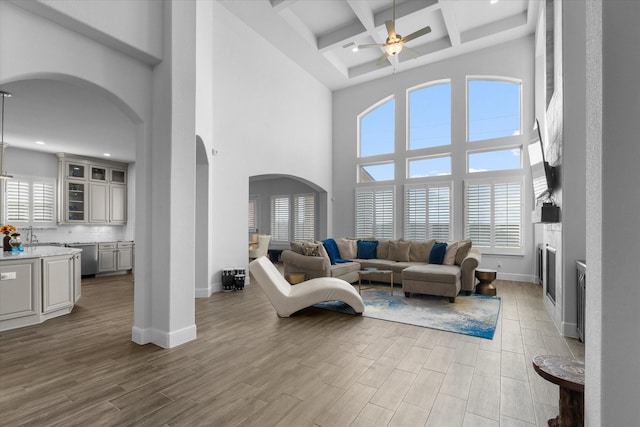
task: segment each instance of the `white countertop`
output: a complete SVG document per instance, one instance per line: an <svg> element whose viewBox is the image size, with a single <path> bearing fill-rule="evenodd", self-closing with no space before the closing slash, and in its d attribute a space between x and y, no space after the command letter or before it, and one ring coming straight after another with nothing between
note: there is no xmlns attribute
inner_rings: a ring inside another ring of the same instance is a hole
<svg viewBox="0 0 640 427"><path fill-rule="evenodd" d="M35 246L33 247L25 247L23 252L1 252L0 261L22 259L37 258L61 255L70 255L82 252L82 249L56 246Z"/></svg>

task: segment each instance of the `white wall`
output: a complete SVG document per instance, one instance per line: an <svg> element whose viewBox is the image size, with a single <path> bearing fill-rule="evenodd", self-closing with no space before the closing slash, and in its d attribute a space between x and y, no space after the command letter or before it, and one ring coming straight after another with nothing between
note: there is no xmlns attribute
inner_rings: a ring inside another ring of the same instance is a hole
<svg viewBox="0 0 640 427"><path fill-rule="evenodd" d="M640 55L630 53L637 52L640 33L637 18L640 14L640 1L587 1L586 19L587 50L587 200L587 301L585 399L585 419L587 427L638 425L640 386L640 331L638 265L640 250L640 227L637 220L640 209L640 145L638 141L638 119L640 115L640 86L637 79L640 74Z"/></svg>
<svg viewBox="0 0 640 427"><path fill-rule="evenodd" d="M533 37L527 37L470 54L443 61L335 92L333 105L334 135L334 194L333 211L335 236L354 236L354 196L356 176L357 128L357 116L372 105L385 98L394 95L396 108L396 177L404 176L406 129L404 118L406 107L406 90L417 85L440 79L451 79L452 89L452 151L453 155L452 176L454 180L454 238L459 239L463 237L463 226L462 181L465 177L466 165L465 143L466 139L466 75L500 76L523 79L523 136L514 138L517 143L526 144L523 153L523 165L526 175L524 184L525 194L530 194L531 185L525 152L528 141L528 132L533 126L533 104L534 62ZM532 203L531 197L525 197L524 241L526 252L524 256L501 256L483 255L481 266L498 270L499 278L526 281L533 281L535 261L533 247L533 228L529 220ZM403 180L396 180L396 238L402 237Z"/></svg>
<svg viewBox="0 0 640 427"><path fill-rule="evenodd" d="M332 188L331 92L234 16L223 5L213 2L214 28L212 90L213 108L209 115L213 125L212 147L218 152L211 162L213 208L211 213L213 220L212 240L213 278L215 290L221 290L220 271L224 268L247 265L247 205L249 194L249 177L266 174L282 174L300 177L328 191Z"/></svg>

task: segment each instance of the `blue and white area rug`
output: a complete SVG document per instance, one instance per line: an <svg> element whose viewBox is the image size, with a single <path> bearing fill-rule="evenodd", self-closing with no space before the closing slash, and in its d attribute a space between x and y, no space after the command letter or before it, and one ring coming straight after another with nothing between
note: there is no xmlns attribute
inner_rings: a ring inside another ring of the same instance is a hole
<svg viewBox="0 0 640 427"><path fill-rule="evenodd" d="M406 298L402 292L395 293L392 297L388 290L363 290L362 295L365 305L363 316L373 318L452 332L489 339L493 339L500 309L501 297L481 295L458 296L454 303L450 303L448 298L417 294L411 294L411 298ZM344 303L336 301L330 301L314 305L314 307L353 314L353 309Z"/></svg>

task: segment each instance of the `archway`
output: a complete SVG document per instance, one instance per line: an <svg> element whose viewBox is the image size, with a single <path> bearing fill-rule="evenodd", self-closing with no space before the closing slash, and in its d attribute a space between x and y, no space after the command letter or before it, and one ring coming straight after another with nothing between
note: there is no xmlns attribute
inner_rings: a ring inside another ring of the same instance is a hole
<svg viewBox="0 0 640 427"><path fill-rule="evenodd" d="M212 291L209 276L209 239L209 161L204 142L199 135L196 135L196 182L195 195L196 199L195 216L195 233L194 237L195 247L195 298L209 297Z"/></svg>

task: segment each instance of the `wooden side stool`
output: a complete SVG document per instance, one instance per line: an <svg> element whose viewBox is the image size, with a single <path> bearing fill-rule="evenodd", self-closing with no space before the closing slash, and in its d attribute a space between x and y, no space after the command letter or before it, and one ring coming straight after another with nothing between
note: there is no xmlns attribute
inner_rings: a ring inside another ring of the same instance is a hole
<svg viewBox="0 0 640 427"><path fill-rule="evenodd" d="M577 360L565 357L546 355L541 355L533 358L533 366L535 371L543 378L559 386L559 415L555 418L548 420L549 427L562 427L566 426L579 427L583 427L584 423L584 399L585 367L584 363Z"/></svg>
<svg viewBox="0 0 640 427"><path fill-rule="evenodd" d="M497 278L497 273L495 270L487 269L475 269L475 275L476 279L478 279L480 283L476 287L476 293L486 295L496 295L496 289L492 282Z"/></svg>
<svg viewBox="0 0 640 427"><path fill-rule="evenodd" d="M290 272L292 273L288 273L286 279L291 285L295 285L300 283L306 280L306 274L303 272Z"/></svg>

